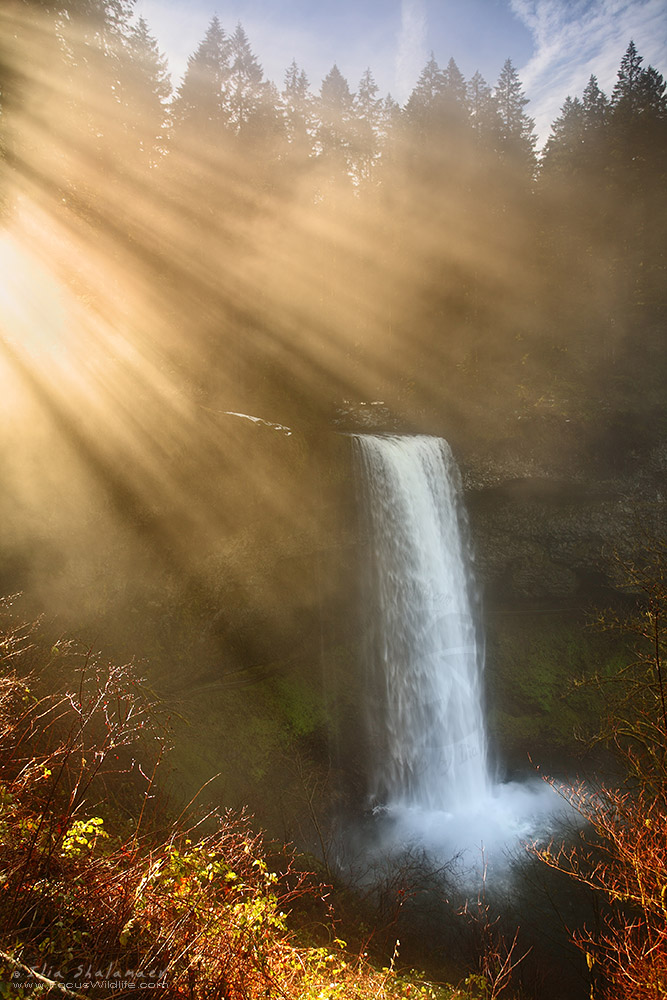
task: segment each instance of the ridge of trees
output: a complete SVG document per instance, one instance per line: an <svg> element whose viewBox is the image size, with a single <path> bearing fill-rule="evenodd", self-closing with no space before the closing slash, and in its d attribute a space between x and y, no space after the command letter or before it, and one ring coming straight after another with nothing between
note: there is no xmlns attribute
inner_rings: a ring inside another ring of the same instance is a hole
<svg viewBox="0 0 667 1000"><path fill-rule="evenodd" d="M211 316L201 320L199 382L211 396L213 340L224 339L242 392L236 410L259 390L287 423L291 419L288 398L318 408L320 398L374 393L407 400L417 382L438 401L444 380L461 399L470 380L512 403L507 415L525 410L525 398L554 399L584 373L608 373L629 358L625 371L660 374L665 361L659 329L666 307L664 222L667 104L664 79L629 43L611 95L605 95L593 75L581 95L567 97L541 154L519 74L508 58L494 87L477 72L467 81L452 57L443 69L432 53L403 108L390 96L382 97L370 67L353 89L335 64L315 91L295 58L287 69L281 90L267 80L241 23L229 32L214 15L173 92L166 59L130 0L13 2L2 15L11 28L0 43L0 197L10 206L13 191L37 185L58 212L72 211L97 231L110 230L148 266L166 294L189 285L196 300L208 295ZM230 279L217 280L231 250L256 250L257 219L277 221L276 239L292 226L291 272L279 279L272 248L260 245L262 292L224 293ZM345 237L317 239L312 228L289 218L296 204L331 213L347 198ZM386 364L375 357L378 328L400 349L400 374L375 378L371 386L350 386L355 373ZM322 372L332 322L350 371ZM286 357L298 350L306 358L298 388ZM160 239L147 239L156 216L173 215ZM348 287L349 315L340 314L340 287ZM286 281L301 282L287 305L284 301ZM379 311L373 289L392 288ZM170 301L163 310L178 318L185 306ZM191 379L197 349L193 347L186 378ZM281 317L281 343L276 343L276 315ZM192 328L192 308L181 317ZM630 339L640 327L640 347Z"/></svg>
<svg viewBox="0 0 667 1000"><path fill-rule="evenodd" d="M279 135L283 156L296 141L307 146L309 158L329 160L333 169L344 170L356 183L368 179L369 165L381 157L380 146L402 120L407 121L412 141L436 133L458 142L474 138L534 176L537 165L535 123L524 110L529 103L511 59L505 60L495 86L490 86L478 72L467 82L452 57L443 70L432 53L402 110L390 96L382 99L370 68L366 70L354 92L335 64L326 76L317 95L311 91L308 79L295 60L286 71L283 92L267 80L241 23L229 34L214 14L196 51L191 54L181 82L172 94L167 62L143 17L134 20L134 0L95 0L83 6L71 0L30 4L16 0L7 17L8 24L14 10L18 27L13 40L39 22L41 34L51 32L62 64L60 73L69 73L78 90L84 82L106 92L142 147L166 150L180 129L196 129L204 135L225 129L237 136L252 131L266 133L272 143ZM654 143L664 141L667 101L663 76L652 66L645 67L632 40L624 54L611 97L604 95L593 75L581 97L567 97L544 148L540 166L543 173L581 170L584 164L600 167L594 151L604 136L610 166L648 160L655 164ZM11 108L12 89L23 74L10 53L11 39L1 65L0 108ZM295 129L295 116L301 117L301 129Z"/></svg>

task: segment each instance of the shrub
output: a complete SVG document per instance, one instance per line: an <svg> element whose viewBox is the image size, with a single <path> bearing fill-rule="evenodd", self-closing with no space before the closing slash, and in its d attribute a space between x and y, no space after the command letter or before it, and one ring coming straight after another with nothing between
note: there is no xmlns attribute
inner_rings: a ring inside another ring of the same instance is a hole
<svg viewBox="0 0 667 1000"><path fill-rule="evenodd" d="M572 936L585 953L591 976L591 997L609 1000L656 1000L667 995L667 719L664 668L665 618L667 611L667 589L664 572L665 545L652 544L644 566L625 565L626 579L637 595L637 613L625 621L605 614L600 625L633 635L636 655L614 677L606 679L605 688L611 687L608 717L599 738L613 747L621 767L623 782L616 787L605 784L594 790L581 784L571 789L570 800L588 824L574 846L535 850L545 863L591 888L602 900L598 926Z"/></svg>
<svg viewBox="0 0 667 1000"><path fill-rule="evenodd" d="M270 865L261 836L253 832L247 816L213 811L195 817L190 804L178 817L170 817L158 792L157 773L167 742L157 706L130 664L119 667L71 643L57 643L46 653L39 648L34 627L14 623L6 605L0 642L0 820L0 978L7 984L0 993L15 998L40 994L78 996L135 996L137 986L150 987L153 995L201 1000L258 1000L262 997L346 1000L359 997L443 999L471 994L427 983L396 968L397 949L390 967L377 971L369 965L364 954L351 955L335 934L328 905L329 889L298 868L290 851L282 850ZM290 928L290 917L300 900L317 904L319 922L327 928L329 946L310 946ZM72 686L53 687L56 677L77 681Z"/></svg>

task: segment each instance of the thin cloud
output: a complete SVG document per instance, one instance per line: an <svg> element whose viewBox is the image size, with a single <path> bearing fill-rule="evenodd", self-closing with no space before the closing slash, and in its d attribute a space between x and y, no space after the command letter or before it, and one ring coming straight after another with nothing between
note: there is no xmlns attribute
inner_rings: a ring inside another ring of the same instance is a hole
<svg viewBox="0 0 667 1000"><path fill-rule="evenodd" d="M396 59L396 96L399 101L405 101L413 88L426 61L427 16L424 0L402 0L401 9L401 20Z"/></svg>
<svg viewBox="0 0 667 1000"><path fill-rule="evenodd" d="M536 50L529 61L519 70L526 94L532 101L528 112L534 117L541 144L547 139L550 127L566 97L581 95L591 74L595 73L602 89L610 93L613 87L620 62L629 42L632 38L648 66L649 62L661 70L667 57L667 25L664 14L664 0L576 0L510 0L511 9L532 34Z"/></svg>

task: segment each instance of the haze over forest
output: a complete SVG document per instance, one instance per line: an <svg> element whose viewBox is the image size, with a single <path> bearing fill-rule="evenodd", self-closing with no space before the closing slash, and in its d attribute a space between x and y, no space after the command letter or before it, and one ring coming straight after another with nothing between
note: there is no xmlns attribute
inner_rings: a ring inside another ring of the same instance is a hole
<svg viewBox="0 0 667 1000"><path fill-rule="evenodd" d="M618 666L621 645L582 638L581 607L593 592L628 602L609 554L616 546L633 558L664 512L667 279L667 94L660 68L649 65L630 39L607 94L593 75L580 93L561 94L562 108L539 152L529 97L510 58L495 81L460 73L455 54L431 55L403 105L381 93L369 68L357 82L333 65L321 82L308 80L296 57L279 85L267 81L245 30L213 17L178 82L132 0L5 0L0 9L0 498L0 594L22 594L0 649L6 663L35 661L31 629L14 624L42 614L48 642L39 680L71 684L79 655L62 634L82 636L94 715L106 740L111 728L94 648L142 665L175 720L173 789L186 800L215 773L218 804L253 808L271 833L317 854L329 877L334 835L368 809L368 760L385 752L365 727L363 652L371 628L364 618L361 565L372 549L355 492L350 433L430 435L421 466L425 496L445 453L432 438L445 437L464 474L480 577L490 609L488 671L468 685L502 766L539 751L569 765L575 727L592 729L603 712L595 698L564 706L567 686ZM3 819L16 820L5 855L16 894L2 892L0 918L19 954L59 947L71 928L87 927L80 949L125 960L137 929L151 954L168 953L183 996L212 996L207 969L231 954L214 994L228 996L225 976L242 970L238 915L269 914L272 929L285 930L271 875L245 828L223 829L206 860L182 829L156 848L141 824L153 784L132 760L90 777L95 806L80 777L97 757L81 697L64 695L76 734L69 804L56 823L61 746L24 769L22 735L58 732L25 709L30 692L17 675L1 693L0 716L18 720L19 758L0 759ZM651 746L628 828L642 836L649 869L664 872L665 710L657 611L665 590L651 583L637 607L656 635L636 687ZM613 941L641 942L641 962L657 962L652 929L666 939L663 875L643 911L644 939L629 918ZM123 754L155 707L121 689L133 670L111 673ZM270 959L253 950L264 929L243 952L262 991L274 974L302 984L312 966L294 958L286 973L282 938ZM434 920L424 941L418 911L410 914L413 954L450 954L457 934ZM529 991L515 994L559 1000L561 958L553 951ZM280 994L321 997L331 958L315 953L312 991ZM438 658L440 638L415 618L413 645ZM480 604L474 583L457 570L472 595L461 646L470 645ZM201 934L188 919L214 890L217 909ZM69 924L55 924L45 883L65 895ZM111 856L97 852L114 809L122 818ZM398 917L377 952L393 970ZM132 888L82 905L80 893L122 884ZM373 996L408 996L384 971ZM191 986L193 940L202 941L199 994ZM598 972L581 960L577 981L585 996ZM50 877L99 863L94 879ZM390 566L397 607L408 591ZM424 617L445 596L426 589ZM244 874L228 895L229 863ZM660 546L648 551L660 580ZM155 910L143 925L143 891ZM462 995L444 985L437 998ZM451 710L453 729L467 712ZM635 573L633 598L646 579Z"/></svg>
<svg viewBox="0 0 667 1000"><path fill-rule="evenodd" d="M349 409L381 401L395 425L442 434L458 446L503 456L523 446L546 462L621 473L659 439L663 428L665 277L664 207L667 104L664 79L629 42L612 93L604 94L592 76L583 93L567 96L539 158L528 98L509 59L495 82L463 77L455 62L430 58L404 108L378 92L371 70L350 84L334 65L317 90L293 62L280 89L266 81L243 28L212 21L175 89L148 26L125 0L98 0L88 8L65 2L3 5L0 73L3 229L0 246L5 284L0 364L6 425L7 517L18 572L8 571L6 590L54 588L53 560L87 566L100 499L111 521L150 536L162 555L198 576L206 552L254 511L264 534L307 520L308 501L286 471L274 433L255 442L257 461L248 461L231 410L309 433L333 426L344 429ZM42 539L33 556L48 573L25 558L23 539ZM80 599L90 601L96 588L81 583Z"/></svg>
<svg viewBox="0 0 667 1000"><path fill-rule="evenodd" d="M275 418L329 412L343 396L408 398L417 383L422 399L447 397L449 407L465 411L479 398L512 414L536 393L557 410L579 405L567 387L572 379L602 393L626 349L629 363L651 369L656 325L664 305L663 191L665 127L664 80L629 43L612 94L603 94L592 76L583 94L567 96L538 163L528 95L509 59L496 82L463 78L453 58L442 67L431 57L403 109L377 92L371 69L352 87L334 65L316 93L295 61L287 70L281 91L266 81L241 25L226 30L215 16L175 91L145 20L132 21L132 4L117 1L81 17L66 5L11 5L3 11L3 185L7 217L6 254L14 255L13 241L49 274L38 302L53 294L73 296L87 331L80 336L49 326L56 368L65 358L80 378L93 353L115 356L118 337L131 346L122 366L100 386L89 370L82 379L100 409L113 381L123 395L135 379L148 395L143 413L169 406L162 391L184 380L199 404L226 398L231 409L266 405ZM72 370L41 386L68 409ZM36 373L24 345L10 335L13 357ZM111 437L123 434L124 415L116 410Z"/></svg>

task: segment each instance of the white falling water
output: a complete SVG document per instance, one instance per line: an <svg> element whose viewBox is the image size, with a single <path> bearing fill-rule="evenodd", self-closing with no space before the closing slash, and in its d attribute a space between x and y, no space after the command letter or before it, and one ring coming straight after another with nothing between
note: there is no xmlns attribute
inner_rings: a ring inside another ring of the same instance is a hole
<svg viewBox="0 0 667 1000"><path fill-rule="evenodd" d="M493 867L501 870L524 838L549 840L565 806L552 786L534 778L518 782L500 783L489 778L481 680L482 658L471 597L474 587L469 568L466 521L461 499L460 477L448 444L429 436L357 435L354 439L359 462L369 545L367 592L368 713L371 797L377 824L366 847L374 858L385 859L415 846L451 867L458 858L460 883L485 877L487 857L493 856ZM577 819L570 809L568 821ZM361 843L369 831L363 827Z"/></svg>
<svg viewBox="0 0 667 1000"><path fill-rule="evenodd" d="M489 792L481 685L481 657L471 603L464 516L460 500L460 477L449 447L442 439L425 436L358 435L355 439L360 459L371 556L369 587L370 614L367 657L370 665L369 717L375 803L386 806L457 814L479 807Z"/></svg>

